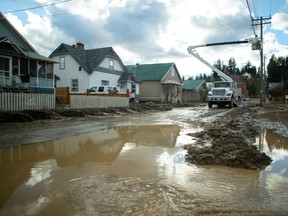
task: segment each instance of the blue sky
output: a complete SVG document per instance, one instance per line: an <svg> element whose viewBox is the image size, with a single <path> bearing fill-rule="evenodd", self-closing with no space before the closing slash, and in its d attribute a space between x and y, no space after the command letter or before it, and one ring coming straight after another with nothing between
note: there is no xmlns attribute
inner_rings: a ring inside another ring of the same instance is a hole
<svg viewBox="0 0 288 216"><path fill-rule="evenodd" d="M187 53L187 47L191 45L228 41L243 40L254 36L246 0L202 0L197 2L190 0L55 0L0 0L0 10L5 16L32 45L40 54L47 56L62 43L73 44L80 41L85 44L85 48L89 49L112 46L125 64L137 64L175 62L180 74L186 77L194 76L203 73L210 74L212 70ZM271 16L272 25L264 25L264 54L268 60L273 53L277 56L288 56L288 0L248 0L254 18L267 17ZM205 59L212 64L219 59L227 64L230 57L234 57L239 68L249 61L254 65L258 67L260 63L259 52L251 51L251 44L220 47L200 48L196 51ZM255 33L260 34L258 27ZM31 8L47 5L36 9ZM28 9L21 11L16 10Z"/></svg>

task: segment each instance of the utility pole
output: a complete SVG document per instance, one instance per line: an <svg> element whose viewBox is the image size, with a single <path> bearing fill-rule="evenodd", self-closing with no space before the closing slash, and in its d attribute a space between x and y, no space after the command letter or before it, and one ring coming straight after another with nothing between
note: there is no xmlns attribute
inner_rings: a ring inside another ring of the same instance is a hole
<svg viewBox="0 0 288 216"><path fill-rule="evenodd" d="M270 18L272 17L267 18L263 18L261 15L260 19L253 19L252 21L258 23L252 23L252 26L260 25L260 41L261 45L260 50L260 106L263 106L263 100L265 96L264 92L265 92L264 78L267 76L264 77L264 70L263 61L264 56L263 47L264 42L263 41L263 25L266 24L271 24L271 22L263 22L263 21L272 19ZM260 24L259 22L260 20Z"/></svg>

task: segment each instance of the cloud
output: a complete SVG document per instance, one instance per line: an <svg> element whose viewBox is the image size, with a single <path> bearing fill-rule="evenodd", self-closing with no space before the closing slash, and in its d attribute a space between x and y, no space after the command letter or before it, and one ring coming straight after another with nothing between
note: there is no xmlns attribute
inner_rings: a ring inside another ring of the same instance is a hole
<svg viewBox="0 0 288 216"><path fill-rule="evenodd" d="M284 30L287 32L288 30L288 14L284 13L277 13L272 16L272 29L279 30L281 31Z"/></svg>
<svg viewBox="0 0 288 216"><path fill-rule="evenodd" d="M62 43L73 44L79 41L85 44L86 49L112 46L125 64L167 62L175 62L181 75L192 76L201 73L210 73L211 69L187 53L187 46L208 43L241 40L254 37L248 9L245 1L217 0L201 0L196 4L190 0L85 0L79 1L75 0L43 8L40 13L36 10L26 12L25 22L21 21L19 17L8 13L7 17L12 23L35 48L41 54L47 56ZM227 63L230 57L235 57L238 68L250 60L254 66L259 66L259 52L251 50L251 44L243 44L200 48L196 49L203 58L212 64L219 59ZM287 13L276 13L272 18L272 30L266 27L264 36L265 40L264 47L265 55L270 57L273 53L286 55L287 46L280 43L275 32L288 33L287 25L288 19ZM33 0L42 5L49 4L50 0Z"/></svg>

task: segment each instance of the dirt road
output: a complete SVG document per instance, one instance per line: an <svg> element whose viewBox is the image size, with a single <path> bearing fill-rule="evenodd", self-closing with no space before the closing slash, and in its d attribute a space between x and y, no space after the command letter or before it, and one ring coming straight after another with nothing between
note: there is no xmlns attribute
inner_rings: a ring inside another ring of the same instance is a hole
<svg viewBox="0 0 288 216"><path fill-rule="evenodd" d="M255 105L253 102L244 104L240 107L232 109L221 109L213 108L207 110L203 117L213 115L223 112L226 116L219 117L204 124L203 131L189 135L197 139L196 145L185 147L188 152L186 160L191 163L197 164L224 165L252 169L259 169L268 165L271 163L271 159L264 154L259 152L256 147L251 144L254 143L257 136L256 126L264 126L276 130L284 136L288 136L288 112L278 106L266 104L262 107ZM0 148L6 148L10 146L39 142L89 132L101 127L101 119L109 117L117 117L125 115L131 115L141 112L153 112L161 110L170 110L171 107L152 103L148 103L140 106L138 105L129 109L123 108L104 109L95 111L88 110L76 111L62 111L55 114L36 112L25 112L36 119L30 122L12 123L4 123L0 124Z"/></svg>

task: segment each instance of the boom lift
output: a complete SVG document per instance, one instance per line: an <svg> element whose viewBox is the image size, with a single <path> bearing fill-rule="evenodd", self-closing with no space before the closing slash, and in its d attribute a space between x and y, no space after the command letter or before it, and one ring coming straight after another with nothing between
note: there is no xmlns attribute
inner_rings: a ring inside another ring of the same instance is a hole
<svg viewBox="0 0 288 216"><path fill-rule="evenodd" d="M201 47L215 46L222 45L234 44L251 43L252 45L252 50L256 50L259 49L260 45L259 40L256 38L251 38L253 39L249 39L242 41L236 41L226 42L212 43L197 45L188 47L188 53L190 54L212 69L212 70L218 74L218 76L223 80L221 81L214 82L213 87L208 93L208 105L210 109L214 103L218 106L225 105L229 105L230 108L234 106L234 105L237 106L237 102L240 102L242 97L241 89L237 87L237 83L234 82L233 79L217 68L209 63L199 55L195 49Z"/></svg>

